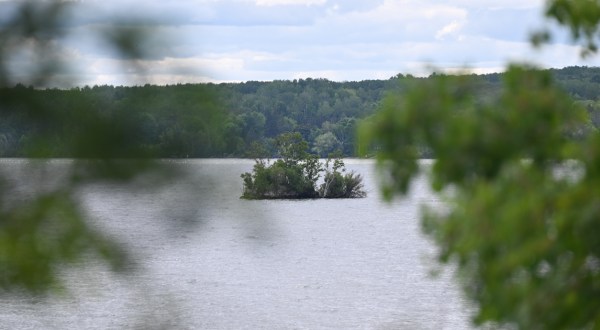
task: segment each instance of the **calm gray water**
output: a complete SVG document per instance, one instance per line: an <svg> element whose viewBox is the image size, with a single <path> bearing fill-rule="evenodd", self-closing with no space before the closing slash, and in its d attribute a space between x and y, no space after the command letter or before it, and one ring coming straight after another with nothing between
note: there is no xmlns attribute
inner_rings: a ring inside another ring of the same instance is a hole
<svg viewBox="0 0 600 330"><path fill-rule="evenodd" d="M434 260L435 247L419 232L419 203L440 204L427 190L424 182L417 182L410 197L387 205L379 197L372 161L347 160L347 167L363 174L369 195L363 199L284 201L240 201L241 185L240 173L251 170L253 162L246 160L191 160L174 162L189 173L186 177L153 191L97 184L82 192L81 199L97 226L110 233L124 244L138 261L138 271L124 275L113 274L101 263L92 259L76 270L65 270L64 277L70 285L64 296L46 299L19 297L0 300L0 329L468 329L471 310L461 297L451 270L443 267L436 279L429 275L434 270L440 270Z"/></svg>

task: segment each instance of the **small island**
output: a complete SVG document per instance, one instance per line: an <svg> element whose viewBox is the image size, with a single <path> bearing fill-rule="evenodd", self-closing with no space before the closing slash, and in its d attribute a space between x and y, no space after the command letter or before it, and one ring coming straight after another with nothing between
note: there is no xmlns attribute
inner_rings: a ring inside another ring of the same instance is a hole
<svg viewBox="0 0 600 330"><path fill-rule="evenodd" d="M302 199L325 198L360 198L366 196L361 175L353 172L346 173L345 165L340 157L329 157L324 164L320 162L318 156L308 152L308 144L302 137L300 133L284 133L276 138L275 142L280 158L272 162L264 158L257 158L252 173L247 172L242 174L243 184L243 193L241 198L248 199ZM324 172L322 183L318 185L319 179Z"/></svg>

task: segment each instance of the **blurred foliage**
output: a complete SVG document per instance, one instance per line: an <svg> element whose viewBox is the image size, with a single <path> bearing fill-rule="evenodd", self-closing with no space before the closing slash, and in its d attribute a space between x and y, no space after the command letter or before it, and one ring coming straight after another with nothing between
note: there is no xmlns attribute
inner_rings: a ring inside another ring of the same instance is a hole
<svg viewBox="0 0 600 330"><path fill-rule="evenodd" d="M443 207L425 207L422 224L424 229L438 244L440 262L456 264L465 293L478 307L474 321L477 325L488 322L519 329L596 329L600 327L600 156L600 135L588 115L590 103L575 101L554 80L550 73L527 65L509 65L503 77L501 92L487 99L477 97L480 88L476 79L469 75L449 76L439 75L429 80L414 80L408 92L393 94L385 99L380 112L362 124L360 136L362 152L375 151L382 174L382 188L387 198L408 193L413 180L424 171L429 175L432 188L448 201ZM594 51L600 8L598 1L557 1L547 1L547 15L571 30L575 39L584 41L584 49ZM435 158L430 168L418 163L420 150L427 150Z"/></svg>
<svg viewBox="0 0 600 330"><path fill-rule="evenodd" d="M131 270L131 261L118 243L90 224L89 216L79 203L78 194L85 185L98 182L126 183L141 175L150 180L144 187L150 188L177 174L152 159L158 151L147 146L147 125L151 124L146 115L136 111L125 101L113 109L106 108L106 93L116 92L112 87L84 93L78 88L68 90L44 89L62 81L74 64L60 46L68 31L73 8L85 4L71 1L10 1L1 4L12 11L9 20L0 22L0 109L2 131L0 142L3 156L12 155L30 159L24 177L17 176L5 162L0 172L0 294L14 291L41 294L63 288L59 274L68 266L91 256L99 257L117 270ZM183 109L169 109L169 99L160 99L163 110L182 125L206 128L190 133L186 127L165 133L164 148L176 153L184 142L199 145L215 143L222 114L216 112L211 91L204 89L183 90L187 101L196 105ZM143 60L148 54L144 41L153 33L151 25L140 24L133 27L122 21L101 29L91 38L111 47L116 59L124 59L123 63L136 66L135 60ZM152 103L162 96L150 87L141 90L137 90L128 102L149 98ZM47 157L70 157L59 166ZM34 191L22 193L25 178Z"/></svg>
<svg viewBox="0 0 600 330"><path fill-rule="evenodd" d="M130 87L97 86L64 90L56 89L39 90L19 85L11 88L0 88L0 98L5 101L0 104L0 115L3 120L0 126L0 157L95 157L103 150L110 152L112 157L128 158L132 155L167 158L203 157L221 155L225 147L225 121L227 114L218 103L218 89L213 85L142 86ZM34 116L46 116L43 122L33 125L24 108L22 99L28 101L27 109L38 109ZM116 129L111 135L100 134L108 129ZM88 130L92 127L97 131L98 135ZM73 120L65 121L66 116Z"/></svg>
<svg viewBox="0 0 600 330"><path fill-rule="evenodd" d="M597 52L598 48L597 43L600 19L600 7L597 1L563 0L550 0L546 2L546 9L545 16L557 22L569 30L573 40L582 40L584 43L582 53L583 56L587 56ZM549 37L543 39L549 39L550 33L544 32Z"/></svg>

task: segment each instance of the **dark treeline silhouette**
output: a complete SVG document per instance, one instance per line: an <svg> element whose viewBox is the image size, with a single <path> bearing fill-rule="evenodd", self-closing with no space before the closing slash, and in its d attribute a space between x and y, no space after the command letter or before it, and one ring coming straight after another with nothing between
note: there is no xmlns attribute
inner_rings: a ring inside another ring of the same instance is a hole
<svg viewBox="0 0 600 330"><path fill-rule="evenodd" d="M356 141L355 132L358 121L374 114L380 106L380 102L389 92L400 93L412 82L439 75L435 73L426 78L398 75L386 80L368 80L357 82L335 82L324 79L304 79L285 81L209 84L193 84L162 86L149 85L133 87L95 86L65 90L53 89L40 90L21 85L0 89L0 96L3 100L28 99L52 109L54 113L80 118L88 113L100 114L114 123L136 122L137 131L129 132L128 140L147 151L149 156L168 158L203 157L254 157L275 155L275 137L286 132L299 132L309 144L310 151L322 156L339 151L345 156L354 156ZM18 157L36 155L47 157L86 157L85 150L76 151L72 148L71 133L78 127L70 127L64 121L32 126L17 106L11 107L11 102L2 102L0 132L0 157ZM600 126L600 68L568 67L561 69L550 69L558 84L578 102L582 102L590 112L593 125ZM477 87L477 97L483 101L492 101L499 95L503 74L470 75ZM44 136L44 144L39 142L36 136ZM127 159L128 153L125 147L122 156Z"/></svg>

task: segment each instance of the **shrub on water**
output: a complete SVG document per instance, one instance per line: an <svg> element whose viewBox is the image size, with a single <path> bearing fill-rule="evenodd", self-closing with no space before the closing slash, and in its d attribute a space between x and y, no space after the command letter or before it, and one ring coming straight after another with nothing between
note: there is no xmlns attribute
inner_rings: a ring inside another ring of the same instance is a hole
<svg viewBox="0 0 600 330"><path fill-rule="evenodd" d="M343 175L345 168L343 161L339 158L327 160L324 168L316 155L308 153L308 145L299 133L287 133L277 137L277 144L281 158L271 163L262 159L257 159L252 173L245 172L241 175L244 185L242 198L251 199L283 199L306 198L342 198L365 197L366 193L362 189L362 177L353 173ZM317 188L317 182L322 171L325 171L324 182ZM331 163L333 169L328 169Z"/></svg>

